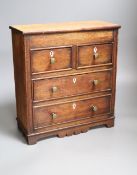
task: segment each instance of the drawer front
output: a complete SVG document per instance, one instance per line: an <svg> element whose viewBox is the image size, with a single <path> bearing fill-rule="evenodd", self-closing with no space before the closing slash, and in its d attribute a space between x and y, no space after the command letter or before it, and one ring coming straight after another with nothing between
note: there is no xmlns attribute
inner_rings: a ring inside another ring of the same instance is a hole
<svg viewBox="0 0 137 175"><path fill-rule="evenodd" d="M80 95L89 93L107 90L110 90L111 88L111 70L106 70L108 71L104 71L88 73L78 75L68 76L63 77L53 78L38 80L34 80L33 83L33 100L36 101L42 101L52 99L62 98L70 96Z"/></svg>
<svg viewBox="0 0 137 175"><path fill-rule="evenodd" d="M112 44L99 44L95 45L87 45L79 46L78 49L78 63L77 67L80 68L85 67L100 66L106 64L112 63Z"/></svg>
<svg viewBox="0 0 137 175"><path fill-rule="evenodd" d="M91 99L85 99L77 101L67 102L69 103L50 105L52 106L34 107L33 110L34 124L34 128L45 127L51 125L68 122L79 120L83 118L93 117L97 117L97 116L110 113L110 110L111 96L107 96L103 97L99 97Z"/></svg>
<svg viewBox="0 0 137 175"><path fill-rule="evenodd" d="M74 45L87 43L104 42L109 42L113 41L113 31L111 30L101 30L99 31L78 32L70 32L66 33L50 34L44 34L34 35L30 36L30 47L32 48L56 46L65 45Z"/></svg>
<svg viewBox="0 0 137 175"><path fill-rule="evenodd" d="M32 73L43 73L47 71L49 72L50 71L60 70L71 69L72 67L72 48L70 47L66 47L62 48L54 48L38 50L32 50L31 53L31 67Z"/></svg>

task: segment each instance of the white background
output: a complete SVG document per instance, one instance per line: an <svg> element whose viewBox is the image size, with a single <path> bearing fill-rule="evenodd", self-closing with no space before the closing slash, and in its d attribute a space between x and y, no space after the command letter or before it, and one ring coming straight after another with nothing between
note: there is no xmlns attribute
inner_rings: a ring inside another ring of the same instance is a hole
<svg viewBox="0 0 137 175"><path fill-rule="evenodd" d="M130 175L128 174L137 175L137 80L136 76L137 70L137 19L137 1L133 0L94 0L71 0L67 1L63 0L37 0L26 0L22 1L16 0L0 0L0 68L0 174L3 175L35 175L40 174L55 175L71 175L69 174L90 175L92 174L97 175ZM7 26L14 24L21 24L42 23L68 21L76 21L79 20L104 20L120 24L122 27L119 32L118 68L116 106L116 120L115 127L108 129L104 127L100 127L96 129L92 129L87 133L61 139L55 137L38 142L36 145L30 146L27 145L23 137L17 128L16 121L15 96L12 56L11 34Z"/></svg>

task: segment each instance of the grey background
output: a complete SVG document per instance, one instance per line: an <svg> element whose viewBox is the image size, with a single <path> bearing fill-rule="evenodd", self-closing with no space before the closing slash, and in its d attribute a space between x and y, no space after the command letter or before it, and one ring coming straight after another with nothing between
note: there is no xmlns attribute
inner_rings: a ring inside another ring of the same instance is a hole
<svg viewBox="0 0 137 175"><path fill-rule="evenodd" d="M137 57L136 59L137 51L137 1L133 0L93 0L71 0L67 1L63 0L41 0L37 1L33 0L23 0L25 1L14 0L10 1L6 0L0 0L0 20L1 24L0 31L0 100L0 170L2 175L16 175L20 173L20 175L40 174L58 174L62 175L77 174L85 174L87 175L93 173L94 175L105 174L130 175L128 174L137 175L137 94L137 80L136 76L137 72ZM64 139L53 138L42 141L33 146L26 145L24 139L18 130L16 124L15 96L14 87L11 36L8 26L14 24L46 23L51 22L74 21L78 20L104 20L120 24L122 27L119 32L118 68L116 106L116 124L114 128L107 129L103 127L91 130L87 133L76 136L63 138Z"/></svg>

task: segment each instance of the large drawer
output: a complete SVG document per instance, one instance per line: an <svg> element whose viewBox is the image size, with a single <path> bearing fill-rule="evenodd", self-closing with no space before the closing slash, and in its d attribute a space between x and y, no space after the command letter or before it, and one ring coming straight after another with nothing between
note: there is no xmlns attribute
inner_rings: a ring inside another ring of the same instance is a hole
<svg viewBox="0 0 137 175"><path fill-rule="evenodd" d="M106 95L108 96L105 96L90 98L74 101L62 103L60 104L56 104L45 106L37 106L33 107L33 114L34 128L44 127L61 123L69 122L79 120L83 118L97 117L98 116L108 114L111 112L111 95Z"/></svg>
<svg viewBox="0 0 137 175"><path fill-rule="evenodd" d="M77 67L80 68L88 67L99 66L107 64L112 64L112 44L95 44L93 45L82 45L78 47L78 63Z"/></svg>
<svg viewBox="0 0 137 175"><path fill-rule="evenodd" d="M41 101L54 99L67 97L72 96L81 95L90 93L103 91L110 90L112 85L111 77L112 77L111 73L111 69L109 70L101 71L82 74L77 75L65 76L54 78L50 78L38 80L34 80L33 83L33 101Z"/></svg>

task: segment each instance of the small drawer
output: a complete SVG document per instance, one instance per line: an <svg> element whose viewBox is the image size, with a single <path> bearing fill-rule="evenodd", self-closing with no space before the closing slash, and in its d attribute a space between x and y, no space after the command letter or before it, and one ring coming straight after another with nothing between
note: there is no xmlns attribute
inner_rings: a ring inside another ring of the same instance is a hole
<svg viewBox="0 0 137 175"><path fill-rule="evenodd" d="M106 96L93 98L84 99L77 101L73 101L60 104L51 105L47 106L41 106L43 107L37 106L39 107L35 106L33 109L33 112L34 128L44 127L57 124L69 122L79 120L83 118L98 117L101 115L109 114L111 111L110 102L111 104L111 96L110 95Z"/></svg>
<svg viewBox="0 0 137 175"><path fill-rule="evenodd" d="M36 101L41 101L55 99L73 96L86 94L90 93L103 91L110 90L111 88L111 70L96 72L82 74L76 75L66 76L55 78L51 78L38 80L34 80L33 83L33 100Z"/></svg>
<svg viewBox="0 0 137 175"><path fill-rule="evenodd" d="M64 48L59 48L41 49L41 50L39 49L31 50L31 67L32 73L36 73L34 74L40 73L51 72L57 70L62 70L71 69L72 67L72 47L62 47Z"/></svg>
<svg viewBox="0 0 137 175"><path fill-rule="evenodd" d="M80 68L98 66L109 64L113 63L112 62L112 44L97 44L95 45L83 45L78 47L78 63L77 67Z"/></svg>

